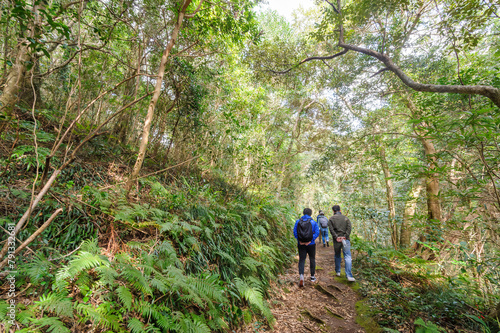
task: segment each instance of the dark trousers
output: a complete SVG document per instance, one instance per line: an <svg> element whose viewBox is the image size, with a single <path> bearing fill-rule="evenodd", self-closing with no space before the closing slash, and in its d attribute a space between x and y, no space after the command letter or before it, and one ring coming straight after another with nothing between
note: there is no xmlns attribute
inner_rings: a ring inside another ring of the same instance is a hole
<svg viewBox="0 0 500 333"><path fill-rule="evenodd" d="M299 270L299 274L304 274L304 271L306 256L309 255L310 267L310 272L311 276L315 276L315 262L316 244L312 244L314 245L298 245L299 258L299 262L298 266Z"/></svg>

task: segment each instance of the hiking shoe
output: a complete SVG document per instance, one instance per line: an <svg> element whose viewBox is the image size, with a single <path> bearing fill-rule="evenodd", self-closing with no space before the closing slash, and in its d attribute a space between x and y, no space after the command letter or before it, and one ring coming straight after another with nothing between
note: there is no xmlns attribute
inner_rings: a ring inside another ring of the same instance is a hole
<svg viewBox="0 0 500 333"><path fill-rule="evenodd" d="M341 273L340 272L336 272L336 276L340 277L341 275Z"/></svg>
<svg viewBox="0 0 500 333"><path fill-rule="evenodd" d="M300 280L299 283L299 288L305 287L304 286L304 280Z"/></svg>
<svg viewBox="0 0 500 333"><path fill-rule="evenodd" d="M326 247L325 243L324 245L323 243L323 247Z"/></svg>
<svg viewBox="0 0 500 333"><path fill-rule="evenodd" d="M347 277L347 280L350 282L354 282L355 280L355 278L353 277Z"/></svg>
<svg viewBox="0 0 500 333"><path fill-rule="evenodd" d="M310 280L312 281L310 282L314 282L313 283L317 281L316 277L315 276L311 276Z"/></svg>
<svg viewBox="0 0 500 333"><path fill-rule="evenodd" d="M327 247L329 247L329 242L326 243Z"/></svg>

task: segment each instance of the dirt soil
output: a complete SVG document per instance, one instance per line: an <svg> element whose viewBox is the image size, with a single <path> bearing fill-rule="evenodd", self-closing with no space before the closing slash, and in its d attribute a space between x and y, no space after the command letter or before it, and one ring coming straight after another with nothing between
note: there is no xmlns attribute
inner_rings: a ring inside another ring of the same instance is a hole
<svg viewBox="0 0 500 333"><path fill-rule="evenodd" d="M347 281L342 263L341 277L335 276L334 263L334 253L333 246L325 247L317 241L316 262L316 271L317 283L312 283L309 279L309 259L306 260L305 271L305 285L302 289L298 287L299 278L298 269L298 254L294 263L284 275L279 276L274 290L274 297L270 300L271 310L276 319L273 332L345 332L354 333L366 331L356 323L355 303L362 298L350 287L354 284ZM355 266L352 273L356 278Z"/></svg>

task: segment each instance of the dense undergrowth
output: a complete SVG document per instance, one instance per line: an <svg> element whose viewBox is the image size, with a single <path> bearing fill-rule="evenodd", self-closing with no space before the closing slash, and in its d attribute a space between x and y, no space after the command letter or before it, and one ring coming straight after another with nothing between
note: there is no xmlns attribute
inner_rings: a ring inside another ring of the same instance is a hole
<svg viewBox="0 0 500 333"><path fill-rule="evenodd" d="M377 248L375 244L364 241L358 238L353 242L357 250L357 254L353 263L359 283L359 291L366 299L363 308L367 315L374 318L383 332L499 332L499 321L492 312L499 299L484 297L474 277L470 275L469 269L474 258L470 258L452 264L462 268L459 274L448 275L444 272L442 263L432 260L422 260L413 249L405 252L388 249ZM484 269L491 279L497 280L499 272L494 269L498 263L491 263L493 270Z"/></svg>
<svg viewBox="0 0 500 333"><path fill-rule="evenodd" d="M134 332L201 332L224 331L258 318L271 327L274 320L266 301L270 278L281 272L289 263L294 243L290 234L290 209L279 205L271 198L252 196L218 178L210 179L194 169L173 169L162 175L140 178L134 201L128 200L119 186L112 186L125 172L125 166L112 160L112 145L94 151L91 144L86 160L75 163L61 175L57 184L33 214L30 224L17 236L24 240L59 206L65 210L23 254L17 258L16 293L16 325L9 324L9 309L6 300L0 300L0 315L2 331L37 332ZM0 192L4 202L2 224L15 223L29 203L31 184L25 179L34 178L34 166L12 155L3 159L4 172ZM109 149L106 161L91 163L95 151L103 151Z"/></svg>

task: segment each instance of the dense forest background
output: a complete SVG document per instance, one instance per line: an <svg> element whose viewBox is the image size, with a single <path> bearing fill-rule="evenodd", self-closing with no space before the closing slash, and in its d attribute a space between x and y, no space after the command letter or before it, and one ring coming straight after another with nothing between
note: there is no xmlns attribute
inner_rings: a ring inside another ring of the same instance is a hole
<svg viewBox="0 0 500 333"><path fill-rule="evenodd" d="M45 1L1 0L0 27L0 219L2 226L0 265L4 279L0 312L3 331L42 332L110 332L198 332L225 331L260 320L270 329L274 321L267 300L275 277L292 263L295 251L291 228L305 206L330 212L331 205L339 203L354 224L355 272L361 278L360 293L368 299L370 315L387 331L497 332L500 313L500 66L500 5L494 0L359 0L317 1L315 8L296 12L293 24L271 11L257 11L257 0L115 1Z"/></svg>

